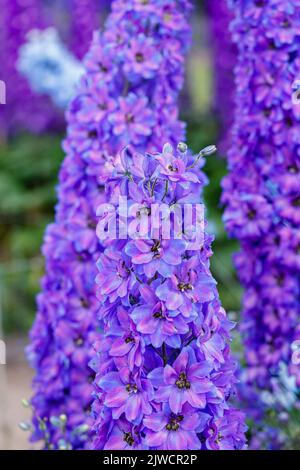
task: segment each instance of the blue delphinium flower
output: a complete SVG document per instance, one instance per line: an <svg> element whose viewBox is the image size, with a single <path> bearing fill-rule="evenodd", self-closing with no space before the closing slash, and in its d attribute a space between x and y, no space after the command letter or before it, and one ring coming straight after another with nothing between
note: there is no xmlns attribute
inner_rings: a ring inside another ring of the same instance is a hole
<svg viewBox="0 0 300 470"><path fill-rule="evenodd" d="M300 39L299 0L270 0L266 1L242 0L232 0L231 3L235 17L231 26L234 40L238 48L238 60L236 70L236 110L230 149L228 155L229 173L223 182L223 201L226 205L224 220L229 234L240 242L241 249L234 259L237 270L245 291L244 295L241 328L245 349L246 370L244 376L249 385L260 395L265 390L264 396L276 395L278 388L277 378L282 364L295 376L298 389L300 385L300 368L292 360L292 347L299 335L300 287L300 254L299 249L300 195L299 182L300 168L299 105L293 102L293 85L300 77ZM257 406L257 402L253 400L249 407Z"/></svg>

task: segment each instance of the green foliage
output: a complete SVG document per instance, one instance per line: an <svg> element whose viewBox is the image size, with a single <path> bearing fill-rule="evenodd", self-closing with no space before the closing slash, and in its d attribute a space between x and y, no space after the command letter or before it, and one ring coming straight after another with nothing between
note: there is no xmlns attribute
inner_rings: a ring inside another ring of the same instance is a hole
<svg viewBox="0 0 300 470"><path fill-rule="evenodd" d="M39 287L39 282L43 269L43 263L40 251L44 231L46 226L53 218L53 210L56 198L55 189L59 167L63 156L61 145L62 135L55 135L33 136L24 134L10 142L0 144L0 150L0 250L0 308L2 312L5 332L18 331L27 331L32 321L35 309L35 296Z"/></svg>

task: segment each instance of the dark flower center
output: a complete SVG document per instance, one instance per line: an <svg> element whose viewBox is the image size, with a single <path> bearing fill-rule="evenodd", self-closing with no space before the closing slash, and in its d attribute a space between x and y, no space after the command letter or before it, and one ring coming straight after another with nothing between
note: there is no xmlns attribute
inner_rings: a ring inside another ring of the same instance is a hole
<svg viewBox="0 0 300 470"><path fill-rule="evenodd" d="M129 394L132 393L136 393L138 392L138 388L136 384L132 384L128 383L126 386L126 390Z"/></svg>
<svg viewBox="0 0 300 470"><path fill-rule="evenodd" d="M125 119L127 123L133 123L134 121L134 117L131 113L127 113L125 116Z"/></svg>
<svg viewBox="0 0 300 470"><path fill-rule="evenodd" d="M282 274L278 274L276 277L276 282L279 287L283 286L284 282L284 275L281 273Z"/></svg>
<svg viewBox="0 0 300 470"><path fill-rule="evenodd" d="M187 379L186 373L185 372L181 372L179 375L179 376L175 383L178 388L181 389L190 389L191 384L190 383Z"/></svg>
<svg viewBox="0 0 300 470"><path fill-rule="evenodd" d="M131 336L129 336L125 338L125 343L127 344L133 342L134 344L135 341L133 337Z"/></svg>
<svg viewBox="0 0 300 470"><path fill-rule="evenodd" d="M291 26L289 21L286 19L281 23L281 24L283 28L289 28Z"/></svg>
<svg viewBox="0 0 300 470"><path fill-rule="evenodd" d="M107 104L105 103L99 103L98 106L99 109L105 111L103 110L107 110Z"/></svg>
<svg viewBox="0 0 300 470"><path fill-rule="evenodd" d="M160 309L160 310L154 313L153 314L153 318L160 319L161 319L165 318L163 314L162 309Z"/></svg>
<svg viewBox="0 0 300 470"><path fill-rule="evenodd" d="M250 209L247 214L248 219L252 220L255 219L257 213L256 212L254 209Z"/></svg>
<svg viewBox="0 0 300 470"><path fill-rule="evenodd" d="M288 116L285 119L285 123L288 128L294 127L293 126L293 121L292 117Z"/></svg>
<svg viewBox="0 0 300 470"><path fill-rule="evenodd" d="M133 437L131 433L129 432L125 433L124 434L123 440L130 446L133 446L135 442Z"/></svg>
<svg viewBox="0 0 300 470"><path fill-rule="evenodd" d="M296 165L290 165L288 168L289 173L293 174L297 174L299 170L298 169ZM299 97L300 99L300 95L299 93Z"/></svg>
<svg viewBox="0 0 300 470"><path fill-rule="evenodd" d="M193 290L193 286L189 283L185 283L182 282L178 283L177 288L182 292L188 291L189 290Z"/></svg>
<svg viewBox="0 0 300 470"><path fill-rule="evenodd" d="M263 112L266 117L269 117L271 113L271 108L265 108Z"/></svg>
<svg viewBox="0 0 300 470"><path fill-rule="evenodd" d="M82 297L81 299L80 297L80 302L82 307L84 308L88 308L89 306L89 301L86 299Z"/></svg>
<svg viewBox="0 0 300 470"><path fill-rule="evenodd" d="M298 197L292 201L292 205L295 207L300 207L300 197Z"/></svg>
<svg viewBox="0 0 300 470"><path fill-rule="evenodd" d="M178 430L180 426L179 422L183 421L184 417L183 415L172 415L169 420L168 424L166 425L166 429L169 431L178 431Z"/></svg>
<svg viewBox="0 0 300 470"><path fill-rule="evenodd" d="M178 170L178 168L170 164L169 166L168 164L168 169L173 172L177 172Z"/></svg>
<svg viewBox="0 0 300 470"><path fill-rule="evenodd" d="M154 257L159 257L160 255L160 241L156 241L152 247L151 248L151 252L155 253L154 254Z"/></svg>
<svg viewBox="0 0 300 470"><path fill-rule="evenodd" d="M94 130L90 130L88 133L88 137L91 139L96 139L98 135L98 133L96 129L92 129Z"/></svg>
<svg viewBox="0 0 300 470"><path fill-rule="evenodd" d="M140 51L138 54L137 52L135 56L136 62L141 63L144 61L144 56Z"/></svg>
<svg viewBox="0 0 300 470"><path fill-rule="evenodd" d="M108 68L101 63L97 64L99 65L99 70L100 68L101 72L106 73L108 72Z"/></svg>
<svg viewBox="0 0 300 470"><path fill-rule="evenodd" d="M84 341L82 337L78 337L78 338L74 340L74 344L79 347L81 347L83 345Z"/></svg>
<svg viewBox="0 0 300 470"><path fill-rule="evenodd" d="M127 278L130 273L130 270L126 265L124 261L122 261L117 267L117 274L118 278L125 279Z"/></svg>

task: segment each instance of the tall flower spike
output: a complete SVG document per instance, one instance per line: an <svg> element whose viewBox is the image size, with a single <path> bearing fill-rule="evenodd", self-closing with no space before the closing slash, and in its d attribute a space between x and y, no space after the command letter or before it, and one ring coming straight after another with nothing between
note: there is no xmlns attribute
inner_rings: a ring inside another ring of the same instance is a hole
<svg viewBox="0 0 300 470"><path fill-rule="evenodd" d="M286 364L295 375L299 386L300 382L300 369L292 364L292 346L297 337L296 327L299 323L300 293L300 260L299 247L300 195L299 186L300 160L299 156L300 142L298 129L300 120L300 107L292 101L292 83L300 77L299 34L300 21L298 12L300 1L273 0L267 1L251 1L237 0L232 3L236 17L232 24L233 37L239 49L238 62L235 73L237 91L235 124L233 128L231 148L229 152L229 174L223 182L223 198L226 208L224 220L229 234L240 241L241 250L235 257L235 264L245 290L243 305L243 319L241 327L244 337L245 352L248 382L259 390L272 390L275 378L279 375L279 368Z"/></svg>
<svg viewBox="0 0 300 470"><path fill-rule="evenodd" d="M184 70L184 59L190 39L190 29L187 22L191 5L185 0L153 0L149 3L135 0L115 0L112 4L112 12L107 21L103 35L96 34L90 50L85 59L86 74L75 98L67 111L68 135L63 145L67 153L60 174L55 223L47 229L43 250L46 260L46 275L42 282L42 291L38 298L39 311L31 333L31 345L28 351L30 360L36 370L32 403L38 417L48 419L53 415L67 415L64 437L75 449L85 446L76 429L83 423L90 424L91 382L93 378L88 363L93 355L92 345L99 336L96 314L98 308L95 293L96 262L102 249L95 233L97 207L105 198L99 176L110 170L109 157L131 142L142 152L157 150L162 140L173 141L175 135L184 136L184 125L178 120L177 97L183 82ZM50 444L56 449L63 434L49 423ZM43 437L39 430L39 422L34 419L35 431L33 438Z"/></svg>
<svg viewBox="0 0 300 470"><path fill-rule="evenodd" d="M94 434L94 449L149 449L153 450L242 449L245 445L243 414L228 405L235 381L235 366L230 356L230 331L233 327L220 303L215 281L210 272L209 263L212 237L205 232L201 200L202 189L206 179L199 168L204 162L202 156L211 154L215 150L214 146L206 148L196 157L191 156L184 144L179 144L177 152L167 143L162 153L142 155L127 148L112 162L112 171L105 181L106 204L98 207L99 221L96 231L105 248L97 263L99 272L96 280L100 302L99 315L104 331L97 346L97 355L91 363L95 371ZM118 204L126 200L126 210ZM187 206L190 210L190 218L185 215ZM124 237L125 222L128 235ZM197 226L200 219L203 223Z"/></svg>

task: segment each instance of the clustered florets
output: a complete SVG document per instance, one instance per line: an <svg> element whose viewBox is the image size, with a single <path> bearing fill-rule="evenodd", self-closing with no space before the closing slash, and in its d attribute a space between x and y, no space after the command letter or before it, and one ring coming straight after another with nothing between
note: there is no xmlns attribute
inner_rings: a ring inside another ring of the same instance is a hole
<svg viewBox="0 0 300 470"><path fill-rule="evenodd" d="M243 415L229 407L228 401L233 391L235 366L230 357L229 339L232 326L220 304L215 282L209 268L211 237L205 233L203 243L195 242L195 234L185 220L179 227L171 217L171 237L164 240L163 229L153 239L142 232L140 214L143 210L150 228L153 221L153 207L163 202L166 217L166 206L172 215L175 208L201 201L202 188L206 180L199 168L203 163L203 159L193 157L181 143L177 152L167 143L161 153L143 155L127 148L111 162L111 170L102 181L105 186L106 202L111 212L101 211L98 234L105 248L98 261L97 289L100 302L99 319L104 333L96 348L97 354L91 364L95 372L94 433L94 449L134 448L139 449L240 449L245 445ZM124 220L117 202L126 197L128 210L128 227L133 224L137 230L130 237L112 240L103 236L103 219L108 225L112 220L112 205L120 223ZM200 155L209 154L215 148L207 148ZM137 429L134 437L127 429ZM119 266L126 267L120 275ZM191 221L195 224L195 213Z"/></svg>
<svg viewBox="0 0 300 470"><path fill-rule="evenodd" d="M235 13L235 19L232 24L233 37L239 49L239 56L236 71L237 98L236 103L236 117L229 154L229 174L223 182L223 198L226 208L224 220L229 233L241 242L241 250L235 257L235 264L245 290L243 306L243 321L241 327L244 337L246 353L247 377L250 384L262 389L272 389L272 377L278 377L278 369L283 362L288 365L300 384L299 368L291 364L292 345L297 336L296 327L299 322L300 287L299 264L299 178L300 170L299 147L299 105L292 103L292 84L300 76L300 62L299 49L300 41L298 12L300 1L271 0L262 2L237 0L232 2Z"/></svg>
<svg viewBox="0 0 300 470"><path fill-rule="evenodd" d="M105 198L99 177L109 170L109 157L131 142L136 148L145 152L159 149L162 141L172 141L183 138L184 126L178 119L177 98L183 82L183 63L190 39L190 31L187 21L191 5L185 0L157 0L149 2L115 0L103 34L96 34L90 50L85 59L86 74L67 112L68 132L64 145L67 154L60 172L55 223L47 228L43 250L46 260L46 275L42 282L42 291L38 298L39 311L31 333L31 344L28 350L29 358L36 371L33 402L37 418L46 418L50 424L48 431L52 445L55 449L61 437L60 429L51 426L50 416L63 414L67 416L64 437L73 448L81 448L87 444L71 430L82 424L91 424L90 410L93 374L88 365L93 355L93 345L99 338L97 316L98 304L95 293L96 262L102 249L95 232L96 224L96 209ZM118 266L119 274L115 295L121 295L134 281L132 273L124 266L118 264L117 254L106 252L107 280L115 262ZM127 340L126 346L131 350L130 358L133 364L141 360L145 344ZM124 323L124 330L135 337L138 333L121 310L117 313ZM39 428L39 419L34 418L34 439L44 437ZM115 347L111 352L119 358L118 339L115 336ZM102 285L103 295L110 291L111 285ZM141 63L140 48L142 44L144 68L138 67ZM128 63L136 60L136 67L128 69ZM130 296L132 302L136 293L133 289ZM148 387L147 382L143 381L140 386Z"/></svg>

